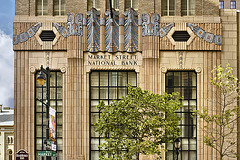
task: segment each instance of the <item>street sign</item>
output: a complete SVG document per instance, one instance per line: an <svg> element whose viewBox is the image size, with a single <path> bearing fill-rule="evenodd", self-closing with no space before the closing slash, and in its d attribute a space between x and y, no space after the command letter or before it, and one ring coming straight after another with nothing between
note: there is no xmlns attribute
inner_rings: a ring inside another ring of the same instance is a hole
<svg viewBox="0 0 240 160"><path fill-rule="evenodd" d="M29 156L28 157L28 152L27 154L24 150L20 150L20 151L16 153L16 160L28 160Z"/></svg>
<svg viewBox="0 0 240 160"><path fill-rule="evenodd" d="M38 156L47 157L45 156L52 157L56 157L56 153L52 151L40 151L39 153L38 151Z"/></svg>

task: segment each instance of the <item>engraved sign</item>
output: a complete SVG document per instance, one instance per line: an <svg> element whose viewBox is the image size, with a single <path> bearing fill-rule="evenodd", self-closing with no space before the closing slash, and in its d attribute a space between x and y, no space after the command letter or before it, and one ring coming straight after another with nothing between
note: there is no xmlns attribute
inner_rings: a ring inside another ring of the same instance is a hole
<svg viewBox="0 0 240 160"><path fill-rule="evenodd" d="M140 54L124 54L120 53L116 54L107 54L109 53L103 54L92 54L90 53L86 55L87 57L85 59L85 65L94 66L114 66L135 66L140 65L139 59L141 58Z"/></svg>
<svg viewBox="0 0 240 160"><path fill-rule="evenodd" d="M20 150L20 151L16 153L16 160L28 160L29 156L28 157L28 152L27 154L24 150Z"/></svg>

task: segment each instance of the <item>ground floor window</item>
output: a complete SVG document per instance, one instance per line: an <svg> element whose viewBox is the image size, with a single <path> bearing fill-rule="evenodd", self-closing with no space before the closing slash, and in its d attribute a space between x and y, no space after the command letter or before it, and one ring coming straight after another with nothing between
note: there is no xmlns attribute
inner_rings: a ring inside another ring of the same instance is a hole
<svg viewBox="0 0 240 160"><path fill-rule="evenodd" d="M137 76L136 72L132 71L92 71L90 74L90 154L91 160L98 160L99 158L99 154L100 150L97 146L102 142L104 141L104 137L100 137L98 133L95 132L95 127L94 125L98 120L101 115L96 106L98 105L100 101L104 101L105 104L110 104L112 100L121 99L122 96L126 96L127 94L127 85L128 83L135 87L137 86Z"/></svg>
<svg viewBox="0 0 240 160"><path fill-rule="evenodd" d="M35 75L35 99L36 97L35 104L35 151L36 159L39 160L38 153L40 151L44 151L46 150L46 146L44 142L46 138L46 108L44 104L38 100L43 100L41 101L46 102L46 83L42 86L39 85L36 78L39 74L38 71ZM50 107L56 110L56 115L55 113L56 119L56 129L57 155L56 160L62 160L62 144L63 146L62 137L62 125L63 119L62 121L63 116L62 109L63 111L62 102L62 73L57 71L51 71L50 74Z"/></svg>
<svg viewBox="0 0 240 160"><path fill-rule="evenodd" d="M196 117L193 117L192 112L192 111L195 107L197 104L197 76L195 72L193 71L168 71L166 74L166 82L165 86L167 94L168 93L177 92L181 93L179 94L184 97L184 100L182 101L183 107L176 111L176 114L182 118L182 119L179 124L180 129L181 127L181 133L182 131L180 138L182 143L179 156L179 160L196 160L197 158L197 121ZM167 151L166 153L166 160L175 160L176 158L176 150L173 145L174 144L167 144L168 153Z"/></svg>

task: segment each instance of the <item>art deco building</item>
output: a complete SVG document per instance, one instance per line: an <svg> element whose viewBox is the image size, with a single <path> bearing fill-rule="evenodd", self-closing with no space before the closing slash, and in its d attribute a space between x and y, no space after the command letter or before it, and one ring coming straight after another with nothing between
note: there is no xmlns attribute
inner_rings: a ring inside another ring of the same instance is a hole
<svg viewBox="0 0 240 160"><path fill-rule="evenodd" d="M35 81L42 64L45 69L48 65L51 71L50 86L50 106L56 110L56 124L57 160L98 160L99 150L98 145L104 140L94 131L96 122L100 115L96 106L102 99L107 105L114 99L119 99L127 94L127 87L128 83L156 93L170 92L175 91L184 96L183 107L178 113L183 119L180 124L182 131L181 137L182 145L180 156L182 160L214 160L219 159L218 153L203 143L204 134L201 130L203 122L192 116L192 105L198 108L202 106L209 107L209 113L216 113L218 109L215 103L211 103L207 100L216 101L216 88L209 83L209 79L212 77L211 70L219 64L225 65L229 63L234 70L234 75L238 75L239 48L238 15L235 9L219 9L219 0L111 0L114 11L110 14L108 0L16 0L16 6L13 34L13 43L15 55L15 124L14 128L15 146L14 151L24 150L28 153L31 160L39 160L38 152L45 150L44 141L46 137L46 106L36 99L46 100L46 86L41 86ZM170 143L167 147L169 151L163 155L166 160L171 160L176 158L173 147ZM141 160L147 160L154 159L154 156L141 155Z"/></svg>

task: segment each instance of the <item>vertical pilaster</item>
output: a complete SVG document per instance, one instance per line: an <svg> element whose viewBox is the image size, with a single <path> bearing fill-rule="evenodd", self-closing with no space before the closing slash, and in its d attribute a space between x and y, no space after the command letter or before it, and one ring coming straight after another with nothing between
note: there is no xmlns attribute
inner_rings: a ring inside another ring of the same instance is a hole
<svg viewBox="0 0 240 160"><path fill-rule="evenodd" d="M27 151L25 152L29 152L34 153L34 147L32 142L31 144L31 140L34 140L32 133L34 136L34 125L32 125L34 118L34 114L32 114L33 110L30 102L34 101L33 95L30 95L30 74L31 74L29 70L29 52L25 51L15 51L15 63L14 68L15 72L14 77L14 88L15 92L14 97L14 115L15 123L14 127L15 131L14 134L15 140L15 144L14 151L17 152L21 149Z"/></svg>
<svg viewBox="0 0 240 160"><path fill-rule="evenodd" d="M142 52L143 58L143 64L140 72L142 77L139 79L144 81L140 84L143 84L143 86L141 86L144 90L148 90L153 92L155 93L159 93L160 89L160 77L159 58L159 38L155 36L145 36L147 37L143 37L143 48Z"/></svg>

